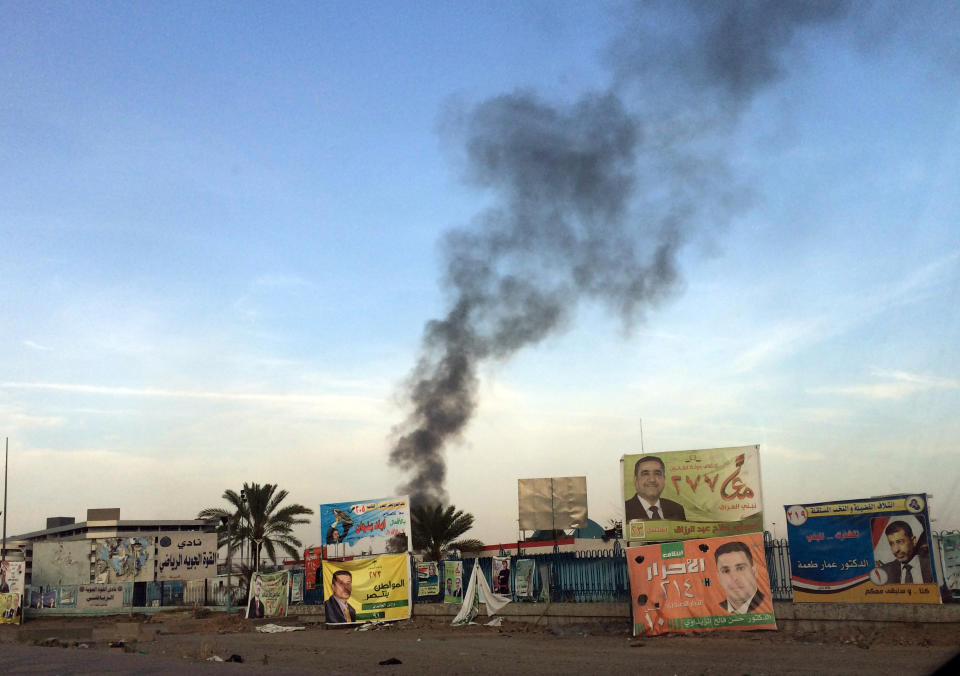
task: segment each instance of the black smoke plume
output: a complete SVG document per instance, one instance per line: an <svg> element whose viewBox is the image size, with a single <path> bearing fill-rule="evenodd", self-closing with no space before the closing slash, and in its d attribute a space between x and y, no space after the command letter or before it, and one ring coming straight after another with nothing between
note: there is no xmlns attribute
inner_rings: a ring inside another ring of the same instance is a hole
<svg viewBox="0 0 960 676"><path fill-rule="evenodd" d="M744 192L718 154L707 150L718 125L706 115L735 113L748 98L780 77L779 51L800 27L842 14L841 3L738 2L692 3L684 26L692 36L688 46L655 55L649 48L658 42L633 32L641 47L621 40L610 54L617 84L608 91L588 94L571 104L552 104L525 90L496 97L449 116L465 153L467 182L493 194L495 203L469 226L449 232L442 243L445 263L443 282L450 300L447 316L426 323L420 359L408 379L409 416L396 430L390 460L412 476L400 489L415 505L447 502L445 446L461 437L477 404L478 364L503 359L565 327L579 301L598 301L622 319L626 329L643 320L646 311L677 292L680 283L677 256L686 239L699 228L722 226L744 202ZM687 97L642 90L642 96L656 98L657 119L628 111L624 93L648 74L651 82L670 80L672 91L685 86ZM693 109L684 103L702 97Z"/></svg>

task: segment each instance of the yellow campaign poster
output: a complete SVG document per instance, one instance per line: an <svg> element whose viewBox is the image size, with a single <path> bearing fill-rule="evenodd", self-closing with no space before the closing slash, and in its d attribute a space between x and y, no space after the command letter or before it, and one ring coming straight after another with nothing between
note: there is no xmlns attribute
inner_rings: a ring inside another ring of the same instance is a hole
<svg viewBox="0 0 960 676"><path fill-rule="evenodd" d="M326 621L331 624L406 619L410 617L409 574L409 563L407 554L403 553L343 561L322 561L322 571Z"/></svg>
<svg viewBox="0 0 960 676"><path fill-rule="evenodd" d="M762 531L762 502L760 474L759 445L738 447L626 455L621 459L625 509L624 538L634 543L684 540L731 536Z"/></svg>
<svg viewBox="0 0 960 676"><path fill-rule="evenodd" d="M22 594L10 592L0 593L0 624L20 624L22 616Z"/></svg>

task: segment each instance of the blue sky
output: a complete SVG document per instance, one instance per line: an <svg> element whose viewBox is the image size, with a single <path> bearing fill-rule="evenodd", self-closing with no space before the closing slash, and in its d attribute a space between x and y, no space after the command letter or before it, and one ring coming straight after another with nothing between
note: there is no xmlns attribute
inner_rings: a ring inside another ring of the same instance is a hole
<svg viewBox="0 0 960 676"><path fill-rule="evenodd" d="M391 495L405 478L388 460L391 429L404 419L403 382L418 358L423 325L447 312L440 241L450 229L472 227L498 197L467 182L457 116L494 97L523 91L562 109L589 93L616 90L644 136L635 209L662 198L660 166L645 154L657 139L684 137L683 149L718 170L709 174L737 199L717 208L707 185L679 253L680 282L631 329L601 303L576 303L565 328L507 359L482 363L477 413L447 453L450 499L478 517L475 535L491 543L516 537L516 478L587 475L590 516L602 524L620 516L619 456L644 448L649 452L760 443L767 519L784 536L781 505L900 492L930 491L937 529L960 527L960 312L960 14L951 3L865 3L839 19L797 29L774 54L777 76L737 102L724 99L710 73L688 67L698 45L688 13L673 4L577 3L57 3L0 3L0 434L11 439L8 534L41 528L47 515L85 516L87 507L120 506L125 518L189 518L244 481L278 482L306 505ZM306 545L320 540L318 524L299 533Z"/></svg>

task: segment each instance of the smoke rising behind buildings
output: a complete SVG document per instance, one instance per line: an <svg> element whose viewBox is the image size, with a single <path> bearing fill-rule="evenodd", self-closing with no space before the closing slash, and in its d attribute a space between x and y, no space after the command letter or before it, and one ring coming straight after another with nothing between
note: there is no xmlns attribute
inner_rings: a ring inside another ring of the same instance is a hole
<svg viewBox="0 0 960 676"><path fill-rule="evenodd" d="M506 359L567 326L577 305L587 300L604 306L629 329L682 288L677 256L689 238L722 227L747 201L747 193L715 149L722 133L714 117L719 110L733 122L752 97L785 73L779 55L799 29L844 15L845 3L752 3L694 3L680 28L687 39L676 44L641 32L646 5L638 8L636 32L615 41L611 53L615 86L584 95L572 103L551 103L530 90L503 94L451 113L451 129L466 158L465 182L493 196L493 204L469 225L449 232L442 243L444 262L442 279L449 303L446 316L426 323L421 355L406 383L409 415L396 429L390 460L410 476L398 490L411 496L413 504L447 501L445 449L463 435L477 405L479 364ZM633 91L656 105L631 105Z"/></svg>

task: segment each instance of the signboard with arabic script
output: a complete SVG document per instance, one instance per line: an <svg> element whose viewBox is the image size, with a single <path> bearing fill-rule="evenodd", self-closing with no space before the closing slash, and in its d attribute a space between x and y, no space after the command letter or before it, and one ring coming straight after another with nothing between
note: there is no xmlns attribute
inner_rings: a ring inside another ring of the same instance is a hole
<svg viewBox="0 0 960 676"><path fill-rule="evenodd" d="M410 618L409 572L410 568L407 554L395 554L345 561L322 561L322 571L326 622L331 623L381 621ZM334 594L334 574L338 577L337 593L350 594L347 599L338 599ZM338 604L340 600L349 606L346 613ZM344 570L349 576L339 575Z"/></svg>
<svg viewBox="0 0 960 676"><path fill-rule="evenodd" d="M753 446L626 455L621 460L625 509L624 536L630 543L673 541L728 536L763 531L759 446Z"/></svg>
<svg viewBox="0 0 960 676"><path fill-rule="evenodd" d="M653 635L721 629L776 629L762 535L755 533L732 537L682 541L627 548L628 573L630 581L634 635Z"/></svg>
<svg viewBox="0 0 960 676"><path fill-rule="evenodd" d="M120 583L108 583L106 584L92 584L78 585L76 607L81 609L123 608L124 585Z"/></svg>
<svg viewBox="0 0 960 676"><path fill-rule="evenodd" d="M858 500L790 505L785 507L791 558L791 574L795 602L940 603L935 562L931 555L927 494L899 494Z"/></svg>
<svg viewBox="0 0 960 676"><path fill-rule="evenodd" d="M157 581L185 581L216 577L217 571L217 533L183 532L172 532L168 533L160 533L157 538Z"/></svg>
<svg viewBox="0 0 960 676"><path fill-rule="evenodd" d="M353 556L408 552L410 543L408 537L411 533L410 524L409 501L405 496L325 504L320 505L321 543L327 546L327 558L341 558Z"/></svg>

